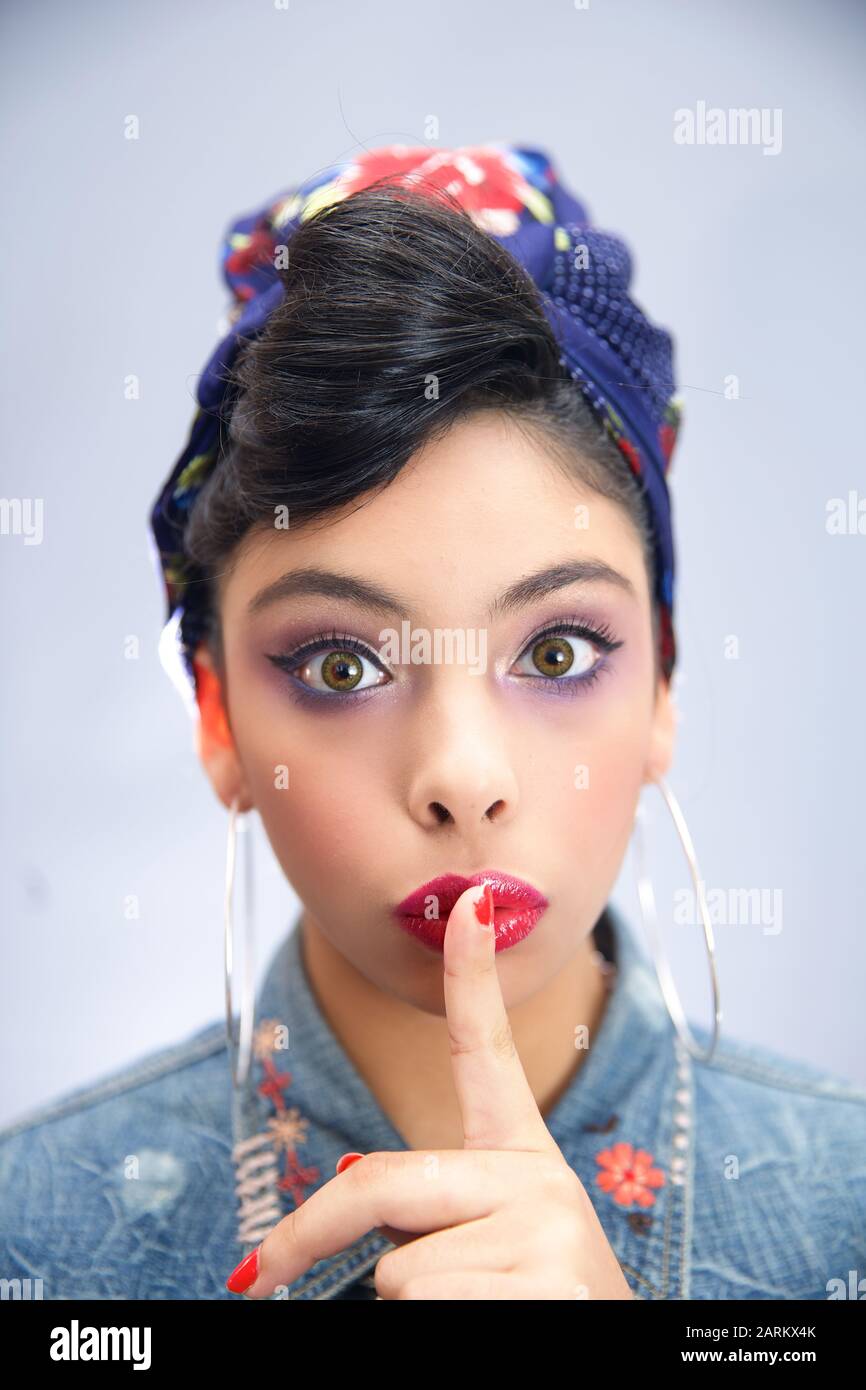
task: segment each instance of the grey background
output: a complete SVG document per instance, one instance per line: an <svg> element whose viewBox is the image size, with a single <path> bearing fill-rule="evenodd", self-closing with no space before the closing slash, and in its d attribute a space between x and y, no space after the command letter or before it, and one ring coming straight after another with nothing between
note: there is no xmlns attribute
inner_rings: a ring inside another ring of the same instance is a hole
<svg viewBox="0 0 866 1390"><path fill-rule="evenodd" d="M598 225L620 232L636 253L636 297L675 334L686 417L671 477L678 539L679 745L670 780L685 812L707 885L783 891L784 929L771 935L758 922L716 928L725 1030L866 1083L862 818L866 535L828 536L826 503L866 484L856 405L862 397L864 15L856 4L593 0L585 12L568 3L294 3L10 4L3 9L3 497L45 499L43 543L1 535L3 969L0 978L3 1119L16 1115L222 1018L222 904L226 819L195 760L190 721L156 654L164 607L145 532L147 512L191 425L195 379L214 345L228 299L217 273L217 243L229 219L340 157L391 141L423 142L428 115L439 118L438 147L506 138L547 149ZM707 106L782 109L782 153L767 157L758 145L678 146L672 136L675 109ZM295 917L296 905L258 825L259 967ZM664 937L690 1015L709 1018L701 931L669 926ZM689 880L658 794L650 849L660 903ZM628 858L614 898L636 919L637 905ZM127 374L139 376L141 400L124 399ZM141 120L140 140L123 139L128 114ZM723 395L727 374L740 378L739 400ZM128 636L141 640L140 660L123 657ZM740 659L724 659L727 635L739 638ZM124 917L127 895L139 896L139 920Z"/></svg>

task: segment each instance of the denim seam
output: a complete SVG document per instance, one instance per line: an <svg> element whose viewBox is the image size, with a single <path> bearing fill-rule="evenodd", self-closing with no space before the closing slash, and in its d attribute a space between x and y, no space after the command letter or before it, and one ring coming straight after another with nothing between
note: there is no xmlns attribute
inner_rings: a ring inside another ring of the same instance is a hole
<svg viewBox="0 0 866 1390"><path fill-rule="evenodd" d="M664 1238L662 1256L662 1281L658 1296L662 1299L667 1298L670 1276L670 1259L671 1237L676 1196L679 1189L678 1185L670 1182L670 1160L668 1160L668 1171L669 1197L666 1210L664 1228ZM673 1154L673 1132L670 1138L670 1153ZM674 1091L676 1088L676 1065L673 1072L674 1080ZM673 1106L674 1098L672 1093L668 1102ZM671 1128L673 1131L673 1122L671 1118Z"/></svg>
<svg viewBox="0 0 866 1390"><path fill-rule="evenodd" d="M684 1156L686 1160L683 1171L683 1183L676 1185L682 1187L682 1214L683 1228L680 1255L680 1295L682 1299L688 1299L690 1286L690 1273L688 1256L692 1235L693 1195L693 1185L696 1121L695 1092L692 1059L684 1049L683 1054L683 1064L688 1074L687 1079L682 1079L677 1075L675 1091L687 1086L688 1090L688 1124L687 1128L688 1146Z"/></svg>
<svg viewBox="0 0 866 1390"><path fill-rule="evenodd" d="M327 1297L357 1280L359 1273L365 1272L393 1244L384 1237L376 1234L369 1237L359 1245L353 1246L343 1259L320 1274L311 1276L302 1284L297 1287L292 1297L297 1298L311 1290L315 1290L312 1296L316 1298L319 1290L326 1291ZM341 1273L348 1270L348 1274L344 1273L341 1280Z"/></svg>
<svg viewBox="0 0 866 1390"><path fill-rule="evenodd" d="M826 1080L790 1077L782 1070L730 1056L718 1056L707 1064L710 1068L760 1083L765 1083L779 1088L812 1096L820 1099L845 1100L866 1106L866 1092L855 1088L849 1089L845 1083L839 1083L830 1078Z"/></svg>
<svg viewBox="0 0 866 1390"><path fill-rule="evenodd" d="M683 1183L670 1182L671 1166L668 1162L669 1196L665 1217L662 1256L662 1277L660 1286L644 1279L643 1283L660 1299L668 1300L671 1289L671 1259L674 1241L675 1224L680 1223L679 1259L680 1293L686 1284L686 1235L688 1227L688 1209L690 1170L692 1147L692 1123L685 1129L688 1139ZM674 1064L672 1074L672 1090L669 1102L672 1108L677 1107L676 1091L688 1084L691 1098L692 1089L690 1073L688 1083L681 1079L679 1073L681 1058L688 1067L688 1055L683 1049L681 1053L674 1043ZM674 1145L674 1138L678 1128L672 1118L670 1144L671 1158L679 1152Z"/></svg>
<svg viewBox="0 0 866 1390"><path fill-rule="evenodd" d="M29 1128L74 1114L81 1110L189 1065L194 1065L225 1048L225 1031L221 1025L214 1025L197 1041L180 1044L159 1053L158 1058L126 1069L120 1073L106 1078L73 1095L54 1101L23 1115L0 1130L0 1140L12 1137Z"/></svg>

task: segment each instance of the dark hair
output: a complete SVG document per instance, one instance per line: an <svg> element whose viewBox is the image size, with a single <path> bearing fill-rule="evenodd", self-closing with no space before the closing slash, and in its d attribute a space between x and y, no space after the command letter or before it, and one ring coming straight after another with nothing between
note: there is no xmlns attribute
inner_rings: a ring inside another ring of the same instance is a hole
<svg viewBox="0 0 866 1390"><path fill-rule="evenodd" d="M530 275L449 193L394 186L390 175L335 204L320 209L293 232L277 265L285 293L259 336L241 345L225 400L228 426L219 461L192 507L184 542L193 573L198 619L220 673L224 670L216 577L228 570L233 550L248 531L274 527L277 508L288 508L289 527L312 521L393 480L418 449L476 410L501 410L551 452L569 474L623 507L643 544L652 608L656 672L660 671L659 622L651 528L640 484L559 359L561 351Z"/></svg>

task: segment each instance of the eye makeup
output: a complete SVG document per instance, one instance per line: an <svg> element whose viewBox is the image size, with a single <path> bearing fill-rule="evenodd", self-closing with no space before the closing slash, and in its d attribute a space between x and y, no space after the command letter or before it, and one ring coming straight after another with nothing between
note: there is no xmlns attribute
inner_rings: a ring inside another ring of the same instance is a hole
<svg viewBox="0 0 866 1390"><path fill-rule="evenodd" d="M608 657L625 643L616 638L608 622L596 622L576 613L546 623L525 639L507 674L520 681L529 680L535 688L561 696L573 696L588 692L603 672L610 669ZM287 653L266 653L267 660L286 676L287 687L291 696L312 707L351 707L373 696L384 686L392 684L392 680L375 680L370 684L347 690L316 689L296 673L322 656L329 662L330 655L353 654L357 659L357 667L369 663L381 677L391 675L378 656L374 648L348 632L333 628L315 633ZM601 655L592 665L577 674L546 674L541 670L514 672L513 668L529 652L531 660L546 641L549 645L543 656L557 666L563 656L568 663L563 670L570 671L578 658L569 654L572 645L562 640L575 637L599 650ZM351 661L332 663L329 669L333 676L335 665L344 672L343 678L349 679L353 673ZM364 679L364 671L360 669L360 679Z"/></svg>
<svg viewBox="0 0 866 1390"><path fill-rule="evenodd" d="M345 691L335 690L318 690L299 678L295 672L313 663L320 655L327 659L329 654L352 654L358 659L356 665L360 667L363 661L371 663L380 674L387 676L388 672L372 648L352 635L335 629L315 633L301 645L286 655L268 653L268 660L285 673L292 684L289 692L302 700L310 696L314 702L347 704L350 700L354 703L374 692L387 682L379 681L366 686Z"/></svg>
<svg viewBox="0 0 866 1390"><path fill-rule="evenodd" d="M563 637L574 636L601 650L602 655L584 670L573 675L552 676L539 672L523 672L518 678L531 681L540 693L558 698L573 698L588 693L602 675L611 671L610 655L625 643L616 638L609 624L587 622L576 614L548 623L529 637L525 642L518 660L529 650L533 659L540 647L543 651L545 643L549 644L548 650L556 651L555 643ZM565 670L571 670L572 661Z"/></svg>

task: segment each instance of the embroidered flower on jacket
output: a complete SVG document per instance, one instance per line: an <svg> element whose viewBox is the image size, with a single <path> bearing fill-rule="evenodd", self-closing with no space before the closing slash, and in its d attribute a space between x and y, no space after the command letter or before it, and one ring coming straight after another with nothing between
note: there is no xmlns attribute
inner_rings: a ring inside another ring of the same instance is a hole
<svg viewBox="0 0 866 1390"><path fill-rule="evenodd" d="M266 1019L260 1023L254 1033L253 1050L265 1073L265 1078L257 1087L258 1093L271 1102L276 1112L268 1121L271 1145L279 1152L283 1151L285 1155L283 1172L277 1180L277 1187L290 1193L297 1208L306 1198L305 1188L316 1183L321 1175L317 1168L303 1165L298 1158L295 1145L305 1143L308 1122L296 1107L288 1108L282 1092L292 1083L291 1072L281 1072L275 1064L272 1056L277 1050L277 1040L283 1027L277 1019Z"/></svg>
<svg viewBox="0 0 866 1390"><path fill-rule="evenodd" d="M299 1143L305 1142L308 1121L301 1116L299 1111L296 1107L292 1107L273 1117L268 1120L268 1127L274 1137L274 1146L291 1151Z"/></svg>
<svg viewBox="0 0 866 1390"><path fill-rule="evenodd" d="M664 1186L665 1178L661 1169L653 1166L654 1160L650 1153L642 1149L635 1150L631 1144L623 1141L598 1153L595 1158L602 1170L597 1175L596 1182L605 1192L610 1193L618 1204L629 1207L635 1204L641 1207L653 1206L657 1198L652 1190Z"/></svg>

